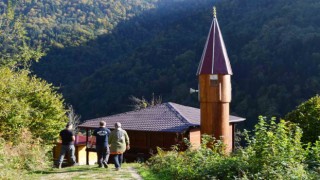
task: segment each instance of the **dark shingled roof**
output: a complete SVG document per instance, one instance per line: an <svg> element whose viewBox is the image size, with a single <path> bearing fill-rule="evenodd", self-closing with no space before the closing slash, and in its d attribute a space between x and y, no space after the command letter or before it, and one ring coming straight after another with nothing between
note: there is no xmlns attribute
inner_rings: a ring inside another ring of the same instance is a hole
<svg viewBox="0 0 320 180"><path fill-rule="evenodd" d="M169 102L139 110L114 115L110 116L104 117L88 120L83 123L79 125L79 127L86 128L97 128L100 121L105 121L108 128L114 128L114 124L117 122L120 122L125 130L147 131L160 132L182 132L186 130L191 127L200 127L200 109L196 108L185 106L178 104ZM238 122L246 120L240 117L230 116L230 122Z"/></svg>

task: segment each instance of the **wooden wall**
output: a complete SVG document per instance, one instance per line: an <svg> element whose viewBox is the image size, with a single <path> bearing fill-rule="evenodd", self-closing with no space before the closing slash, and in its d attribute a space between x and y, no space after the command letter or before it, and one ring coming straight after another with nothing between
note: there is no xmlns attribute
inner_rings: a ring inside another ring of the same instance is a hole
<svg viewBox="0 0 320 180"><path fill-rule="evenodd" d="M199 129L191 129L189 133L189 137L190 143L191 143L193 148L197 148L200 147L201 143L201 133Z"/></svg>
<svg viewBox="0 0 320 180"><path fill-rule="evenodd" d="M79 165L85 165L86 163L86 145L84 144L76 144L75 147L76 150L75 151L76 160ZM60 155L61 143L57 143L55 147L54 145L53 152L53 157L55 165L58 161ZM96 152L89 152L89 164L92 165L96 163L97 161L97 157ZM70 164L69 156L70 155L66 154L64 162L65 165Z"/></svg>
<svg viewBox="0 0 320 180"><path fill-rule="evenodd" d="M181 139L181 135L177 133L160 132L156 132L136 131L131 131L127 130L128 136L129 134L131 148L150 150L151 149L156 150L156 147L160 147L166 149L170 149L172 145L177 144Z"/></svg>
<svg viewBox="0 0 320 180"><path fill-rule="evenodd" d="M226 151L231 153L232 149L233 140L232 131L232 126L229 122L229 104L231 100L231 84L230 75L217 75L215 79L210 78L211 75L204 74L199 76L199 88L200 102L201 134L205 134L214 135L216 139L220 139L221 136L226 146Z"/></svg>
<svg viewBox="0 0 320 180"><path fill-rule="evenodd" d="M131 149L125 153L125 156L128 161L134 161L138 158L142 158L145 160L151 156L151 154L156 154L157 152L157 147L159 147L164 150L171 150L172 145L182 144L183 140L183 138L187 135L183 135L179 133L159 132L134 131L127 130L130 139L130 143Z"/></svg>

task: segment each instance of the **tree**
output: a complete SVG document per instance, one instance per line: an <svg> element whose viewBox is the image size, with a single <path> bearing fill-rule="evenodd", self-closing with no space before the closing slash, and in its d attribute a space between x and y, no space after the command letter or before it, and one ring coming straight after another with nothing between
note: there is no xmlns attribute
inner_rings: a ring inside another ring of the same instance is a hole
<svg viewBox="0 0 320 180"><path fill-rule="evenodd" d="M0 134L4 139L15 143L19 143L19 140L16 138L23 128L31 131L34 137L39 137L48 143L57 138L58 132L63 126L67 119L62 96L55 91L56 89L52 85L41 79L31 75L28 68L32 60L39 60L43 53L40 48L30 47L27 42L28 38L21 20L23 17L15 18L13 9L11 7L11 1L9 0L8 3L7 13L0 15L0 39L2 42L0 45L0 130Z"/></svg>
<svg viewBox="0 0 320 180"><path fill-rule="evenodd" d="M56 92L54 87L46 82L34 76L31 76L28 70L13 71L7 67L0 67L0 131L2 137L9 141L15 142L17 134L24 128L29 129L35 137L39 137L49 143L57 138L59 131L64 126L67 121L66 114L64 107L62 96Z"/></svg>
<svg viewBox="0 0 320 180"><path fill-rule="evenodd" d="M306 143L310 142L313 143L317 140L320 135L320 131L318 129L320 126L320 96L318 95L317 95L299 105L296 109L291 112L290 112L285 116L285 120L290 121L296 123L302 128L303 132L302 142Z"/></svg>
<svg viewBox="0 0 320 180"><path fill-rule="evenodd" d="M154 92L152 95L152 99L149 101L148 101L143 97L140 99L134 96L130 96L129 98L133 103L132 107L133 107L134 110L138 110L143 109L149 107L155 106L159 104L161 104L162 100L161 96L160 96L156 98L154 96Z"/></svg>
<svg viewBox="0 0 320 180"><path fill-rule="evenodd" d="M11 1L9 0L7 6L7 12L0 15L0 42L2 42L0 45L0 66L17 67L21 67L26 68L30 67L30 64L32 60L38 61L44 54L41 50L40 46L34 48L34 47L29 46L30 42L29 38L26 35L27 33L23 24L23 17L16 17L13 9L11 6Z"/></svg>
<svg viewBox="0 0 320 180"><path fill-rule="evenodd" d="M70 123L72 123L75 133L77 133L79 131L78 126L80 123L81 116L76 114L74 109L72 105L70 105L69 104L68 109L67 115Z"/></svg>

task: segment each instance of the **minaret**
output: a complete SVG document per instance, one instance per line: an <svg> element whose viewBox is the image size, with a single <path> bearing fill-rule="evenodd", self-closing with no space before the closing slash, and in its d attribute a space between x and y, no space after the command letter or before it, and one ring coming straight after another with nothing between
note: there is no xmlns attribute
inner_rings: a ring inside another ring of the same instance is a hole
<svg viewBox="0 0 320 180"><path fill-rule="evenodd" d="M200 62L197 73L199 80L199 92L201 116L201 134L213 135L218 139L222 138L226 146L226 152L232 152L232 127L229 122L229 104L231 101L231 80L232 70L218 22L217 20L215 7L214 6L213 19Z"/></svg>

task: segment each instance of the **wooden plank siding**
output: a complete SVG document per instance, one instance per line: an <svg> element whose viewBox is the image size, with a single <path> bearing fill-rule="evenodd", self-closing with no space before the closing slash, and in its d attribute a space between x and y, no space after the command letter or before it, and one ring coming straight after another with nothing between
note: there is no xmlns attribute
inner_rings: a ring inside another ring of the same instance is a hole
<svg viewBox="0 0 320 180"><path fill-rule="evenodd" d="M183 142L183 138L189 136L189 134L184 134L169 132L153 132L139 131L135 131L127 130L128 135L130 139L130 146L131 146L130 150L125 153L125 158L129 161L134 161L142 157L145 159L149 158L152 154L156 154L157 152L157 147L159 147L164 150L171 150L172 146L175 145L180 144L180 148ZM181 148L185 148L184 146Z"/></svg>
<svg viewBox="0 0 320 180"><path fill-rule="evenodd" d="M196 148L200 147L201 143L201 134L199 129L191 129L189 132L189 140L192 146L192 148L196 149Z"/></svg>
<svg viewBox="0 0 320 180"><path fill-rule="evenodd" d="M130 143L131 149L140 149L145 151L143 152L149 152L150 149L156 150L156 147L160 147L166 149L170 149L172 145L174 145L181 141L181 135L178 140L177 137L177 133L167 132L151 132L137 131L133 131L127 130L130 139Z"/></svg>
<svg viewBox="0 0 320 180"><path fill-rule="evenodd" d="M218 74L216 80L210 79L210 74L202 74L199 76L200 110L200 120L201 134L215 135L214 136L217 140L222 136L225 144L227 145L226 149L229 153L232 151L233 137L232 130L232 126L229 122L229 104L231 100L231 86L230 75L222 75Z"/></svg>
<svg viewBox="0 0 320 180"><path fill-rule="evenodd" d="M96 152L88 152L89 160L87 163L87 158L86 145L84 144L78 144L76 145L75 146L75 150L76 162L80 165L88 164L92 165L96 163L97 161L97 157ZM56 163L57 165L60 154L61 147L61 143L57 143L53 148L53 158L55 165ZM71 164L71 160L69 159L69 155L67 152L64 159L64 165Z"/></svg>

